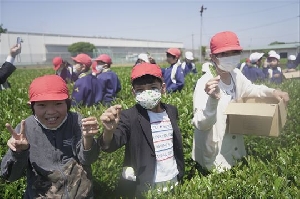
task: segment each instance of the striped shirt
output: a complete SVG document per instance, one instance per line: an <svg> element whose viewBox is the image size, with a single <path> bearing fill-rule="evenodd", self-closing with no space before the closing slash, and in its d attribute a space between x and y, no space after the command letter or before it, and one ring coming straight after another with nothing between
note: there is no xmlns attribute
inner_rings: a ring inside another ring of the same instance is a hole
<svg viewBox="0 0 300 199"><path fill-rule="evenodd" d="M147 111L150 119L152 134L156 157L156 167L154 179L154 182L160 182L169 181L179 174L177 167L176 161L174 156L173 143L173 130L170 119L165 111L161 113L156 113L149 111Z"/></svg>

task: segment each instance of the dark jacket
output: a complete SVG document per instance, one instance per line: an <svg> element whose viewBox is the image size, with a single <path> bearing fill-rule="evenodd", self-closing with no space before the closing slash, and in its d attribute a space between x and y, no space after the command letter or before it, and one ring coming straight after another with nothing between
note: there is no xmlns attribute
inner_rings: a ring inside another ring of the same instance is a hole
<svg viewBox="0 0 300 199"><path fill-rule="evenodd" d="M110 70L106 71L108 72L103 72L98 75L97 78L98 82L97 84L99 87L98 92L96 96L96 102L100 102L104 105L110 105L111 102L115 99L117 94L121 89L121 84L119 79L116 73Z"/></svg>
<svg viewBox="0 0 300 199"><path fill-rule="evenodd" d="M17 180L23 176L24 170L26 170L27 182L27 186L24 198L28 199L41 197L42 198L93 198L93 193L91 164L97 160L99 154L99 150L95 139L90 150L84 150L82 142L81 122L82 116L76 113L69 112L68 117L64 124L56 130L49 130L45 129L35 120L33 114L26 119L25 134L30 146L28 150L20 152L14 152L9 149L3 158L1 164L1 176L5 179L11 181ZM20 127L20 123L15 130L19 133Z"/></svg>
<svg viewBox="0 0 300 199"><path fill-rule="evenodd" d="M99 89L99 87L97 77L91 74L89 74L76 80L75 84L74 85L72 95L72 105L75 106L88 106L97 105L99 101L97 96L100 94Z"/></svg>
<svg viewBox="0 0 300 199"><path fill-rule="evenodd" d="M137 179L135 185L135 193L137 197L141 197L142 193L150 188L154 186L154 178L156 162L156 156L153 141L150 120L146 109L137 104L131 108L121 112L120 119L109 148L102 150L109 152L115 151L124 145L125 145L125 155L123 165L126 166L131 166L134 170ZM181 133L177 124L178 114L177 108L171 105L161 104L161 105L166 111L170 119L173 129L173 145L174 155L179 173L177 177L179 182L182 180L184 173L184 161L182 139ZM100 138L100 146L103 142L102 136Z"/></svg>
<svg viewBox="0 0 300 199"><path fill-rule="evenodd" d="M8 81L7 82L7 78L16 70L16 67L12 64L9 62L4 62L2 66L0 68L0 91L5 89L10 88L10 85Z"/></svg>
<svg viewBox="0 0 300 199"><path fill-rule="evenodd" d="M0 66L0 84L1 84L5 83L7 79L16 69L16 67L12 64L9 62L4 62L2 66L1 68Z"/></svg>
<svg viewBox="0 0 300 199"><path fill-rule="evenodd" d="M262 70L254 65L245 65L242 72L246 77L248 79L253 83L259 80L261 80L261 81L265 79L265 75Z"/></svg>

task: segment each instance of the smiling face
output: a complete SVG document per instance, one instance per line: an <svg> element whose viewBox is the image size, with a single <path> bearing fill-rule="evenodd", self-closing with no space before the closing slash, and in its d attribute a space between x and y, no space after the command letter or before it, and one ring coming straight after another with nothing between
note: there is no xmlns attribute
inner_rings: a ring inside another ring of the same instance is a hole
<svg viewBox="0 0 300 199"><path fill-rule="evenodd" d="M39 101L35 102L33 107L35 115L40 122L48 128L55 128L59 126L62 122L66 116L68 110L66 100L56 100L54 101Z"/></svg>

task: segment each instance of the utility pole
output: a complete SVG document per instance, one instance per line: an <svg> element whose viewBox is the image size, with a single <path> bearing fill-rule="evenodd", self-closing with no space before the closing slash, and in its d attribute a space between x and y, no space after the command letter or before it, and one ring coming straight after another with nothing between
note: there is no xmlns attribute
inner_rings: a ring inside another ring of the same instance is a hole
<svg viewBox="0 0 300 199"><path fill-rule="evenodd" d="M202 15L204 11L204 10L208 9L203 7L205 6L202 5L200 11L201 22L200 29L200 59L199 60L201 64L202 62L202 25L203 27L202 22Z"/></svg>
<svg viewBox="0 0 300 199"><path fill-rule="evenodd" d="M194 34L192 34L192 51L194 55Z"/></svg>

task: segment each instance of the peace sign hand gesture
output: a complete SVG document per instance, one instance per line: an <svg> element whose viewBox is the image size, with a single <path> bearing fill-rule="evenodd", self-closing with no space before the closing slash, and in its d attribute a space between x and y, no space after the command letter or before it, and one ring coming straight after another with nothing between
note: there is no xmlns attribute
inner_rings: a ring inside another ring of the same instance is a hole
<svg viewBox="0 0 300 199"><path fill-rule="evenodd" d="M25 132L25 120L22 120L21 123L20 133L18 133L13 129L9 123L6 124L7 131L8 130L11 134L12 136L7 142L8 147L13 151L18 152L20 152L28 149L29 148L29 144L26 137Z"/></svg>

